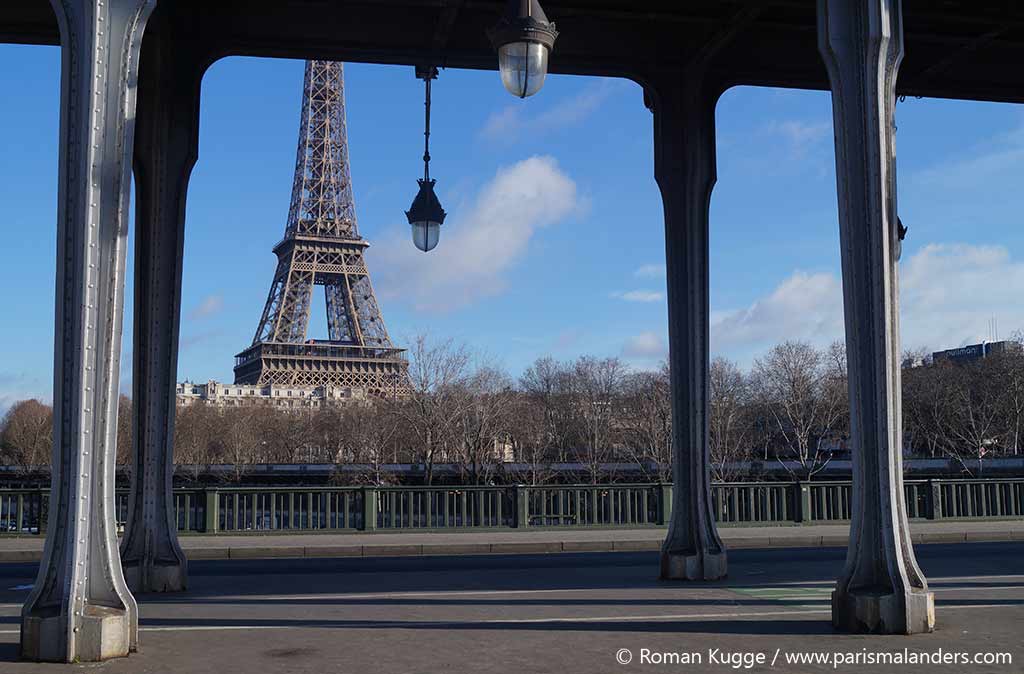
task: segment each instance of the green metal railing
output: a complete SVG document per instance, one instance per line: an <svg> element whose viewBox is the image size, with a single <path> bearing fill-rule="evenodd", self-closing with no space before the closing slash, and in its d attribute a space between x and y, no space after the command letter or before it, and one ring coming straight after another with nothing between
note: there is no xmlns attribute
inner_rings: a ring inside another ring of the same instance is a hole
<svg viewBox="0 0 1024 674"><path fill-rule="evenodd" d="M0 490L0 533L40 533L40 523L45 521L44 509L47 495L41 490Z"/></svg>
<svg viewBox="0 0 1024 674"><path fill-rule="evenodd" d="M779 524L800 521L800 502L798 494L801 486L797 483L766 483L718 483L712 485L712 500L713 514L720 524Z"/></svg>
<svg viewBox="0 0 1024 674"><path fill-rule="evenodd" d="M207 533L255 533L273 531L386 531L561 527L641 527L667 524L672 506L672 485L647 483L599 485L388 487L219 487L174 489L175 513L180 532ZM722 526L815 524L849 521L852 486L849 481L811 482L714 483L711 501L713 516ZM978 479L974 480L909 480L904 483L907 516L916 520L959 519L963 520L1024 518L1024 479ZM50 493L43 489L0 489L0 534L44 534ZM128 508L127 492L117 492L117 522L124 524Z"/></svg>

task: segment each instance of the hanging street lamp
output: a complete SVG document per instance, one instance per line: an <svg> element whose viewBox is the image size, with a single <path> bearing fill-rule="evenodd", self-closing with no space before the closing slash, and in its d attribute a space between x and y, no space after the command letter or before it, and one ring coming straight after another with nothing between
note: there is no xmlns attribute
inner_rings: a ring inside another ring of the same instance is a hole
<svg viewBox="0 0 1024 674"><path fill-rule="evenodd" d="M488 31L488 35L499 56L499 68L503 84L508 91L519 98L530 97L542 88L547 72L549 54L558 35L555 24L548 20L538 0L509 0L504 14L497 24Z"/></svg>
<svg viewBox="0 0 1024 674"><path fill-rule="evenodd" d="M430 66L425 68L417 67L416 76L425 81L425 128L424 175L423 179L418 179L419 191L406 214L409 223L411 227L414 245L423 252L428 252L437 246L439 238L440 228L444 221L446 215L434 191L435 181L430 178L429 171L430 156L429 151L431 93L431 82L438 74L436 67Z"/></svg>

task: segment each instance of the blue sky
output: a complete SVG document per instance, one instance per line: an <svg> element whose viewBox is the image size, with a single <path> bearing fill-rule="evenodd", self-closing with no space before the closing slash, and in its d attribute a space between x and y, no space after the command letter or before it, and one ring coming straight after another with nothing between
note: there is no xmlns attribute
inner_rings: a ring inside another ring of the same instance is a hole
<svg viewBox="0 0 1024 674"><path fill-rule="evenodd" d="M432 174L449 215L438 250L426 255L413 250L404 217L422 168L422 85L408 68L351 64L346 69L351 161L360 231L372 244L367 256L389 331L400 346L420 332L464 341L517 374L538 356L618 355L637 368L653 367L665 356L667 337L661 200L653 176L652 119L638 86L627 81L551 76L541 94L522 102L506 94L494 72L443 71L433 90ZM718 183L712 198L712 350L747 365L774 342L792 338L824 344L843 335L830 100L823 92L738 88L725 93L718 107ZM908 99L896 107L900 214L909 229L902 265L904 346L944 348L985 339L993 316L1003 337L1024 326L1019 297L1024 286L1021 174L1024 170L1024 110L1004 104ZM199 159L189 192L179 378L230 380L233 355L251 342L276 262L270 249L283 233L291 186L304 66L300 61L232 58L215 63L204 80ZM0 90L8 93L0 111L0 221L5 243L0 275L0 315L7 317L0 344L0 410L18 397L51 395L59 68L57 48L0 45ZM327 336L321 308L315 307L310 337ZM122 364L130 364L130 331ZM127 297L131 298L131 253Z"/></svg>

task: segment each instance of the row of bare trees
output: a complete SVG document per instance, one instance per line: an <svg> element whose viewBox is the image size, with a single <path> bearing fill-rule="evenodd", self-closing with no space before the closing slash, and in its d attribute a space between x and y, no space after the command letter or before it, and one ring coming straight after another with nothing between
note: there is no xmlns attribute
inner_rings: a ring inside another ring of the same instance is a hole
<svg viewBox="0 0 1024 674"><path fill-rule="evenodd" d="M50 405L36 399L27 399L15 403L0 420L0 466L11 466L29 468L48 466L51 460L53 440L53 411ZM117 461L122 465L130 460L131 440L131 403L128 397L123 395L119 397L117 439Z"/></svg>
<svg viewBox="0 0 1024 674"><path fill-rule="evenodd" d="M628 465L653 480L671 480L671 397L667 364L654 371L633 371L618 359L584 356L568 362L541 357L517 379L459 343L418 338L409 350L411 394L404 399L284 411L271 407L218 407L196 404L178 409L174 459L198 477L210 465L231 465L236 477L254 463L334 463L359 469L338 470L339 479L379 484L395 479L389 464L416 464L429 485L439 464L456 465L462 481L481 485L494 479L499 466L514 464L515 479L535 485L568 475L594 483L615 478L616 466ZM782 465L795 477L811 478L847 447L849 426L845 351L840 343L824 349L792 340L775 346L745 371L724 358L711 361L709 383L709 436L712 470L715 478L729 480L757 473L751 466ZM964 464L1000 453L1019 454L1024 410L1024 352L1011 349L968 364L937 363L903 369L906 448L919 455L952 457ZM49 462L52 443L52 411L46 404L31 399L14 405L0 425L0 463L16 466L42 466ZM130 458L130 400L121 397L118 434L118 461L124 464Z"/></svg>
<svg viewBox="0 0 1024 674"><path fill-rule="evenodd" d="M734 363L723 358L713 359L709 372L709 437L712 473L717 479L730 480L751 474L751 466L771 462L782 466L795 477L811 478L825 467L837 450L842 450L848 434L848 401L844 347L837 343L822 351L805 342L787 341L774 347L761 358L756 359L749 372L744 372Z"/></svg>
<svg viewBox="0 0 1024 674"><path fill-rule="evenodd" d="M944 456L960 462L970 472L981 471L985 459L1000 455L1020 455L1024 428L1024 351L1018 342L1010 342L1011 348L965 364L945 360L903 370L903 404L904 430L908 446L927 456Z"/></svg>

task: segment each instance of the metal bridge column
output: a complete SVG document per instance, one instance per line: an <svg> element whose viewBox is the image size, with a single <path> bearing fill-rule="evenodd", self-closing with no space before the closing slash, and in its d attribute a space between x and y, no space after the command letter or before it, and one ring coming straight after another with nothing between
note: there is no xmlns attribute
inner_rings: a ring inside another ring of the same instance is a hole
<svg viewBox="0 0 1024 674"><path fill-rule="evenodd" d="M915 559L908 526L902 476L902 444L897 262L900 254L900 236L897 218L894 134L895 83L904 48L900 0L818 0L818 40L832 85L846 337L850 396L853 481L850 539L846 564L832 597L832 618L835 628L856 632L912 634L934 630L934 601Z"/></svg>
<svg viewBox="0 0 1024 674"><path fill-rule="evenodd" d="M172 488L176 377L180 315L185 206L188 181L198 153L199 90L202 70L192 58L186 31L172 24L164 7L155 9L141 51L135 151L136 218L133 400L133 468L126 531L120 547L126 581L134 592L184 591L187 585L187 561L177 540L177 521Z"/></svg>
<svg viewBox="0 0 1024 674"><path fill-rule="evenodd" d="M117 550L115 523L114 466L123 301L130 157L132 152L136 78L142 33L156 0L51 0L60 27L62 50L60 157L56 278L54 445L49 529L37 579L22 611L20 654L27 659L51 661L96 661L126 655L137 647L137 605L125 582Z"/></svg>
<svg viewBox="0 0 1024 674"><path fill-rule="evenodd" d="M710 506L708 425L709 311L708 221L711 192L716 178L714 113L718 92L706 86L701 66L659 75L647 88L647 100L654 113L655 147L655 174L663 199L665 218L672 405L673 462L674 487L668 533L661 552L661 577L668 579L710 580L724 577L727 572L727 553L718 535Z"/></svg>

